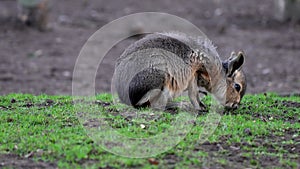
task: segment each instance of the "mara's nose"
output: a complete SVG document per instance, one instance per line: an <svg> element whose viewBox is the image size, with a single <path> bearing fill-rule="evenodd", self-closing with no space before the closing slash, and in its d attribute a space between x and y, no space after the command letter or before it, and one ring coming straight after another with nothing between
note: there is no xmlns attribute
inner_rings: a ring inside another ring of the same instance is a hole
<svg viewBox="0 0 300 169"><path fill-rule="evenodd" d="M233 104L232 109L235 109L233 110L238 109L239 106L238 103L234 103L236 104Z"/></svg>
<svg viewBox="0 0 300 169"><path fill-rule="evenodd" d="M230 105L226 105L225 108L228 109L234 110L238 108L239 106L239 104L238 103L234 103Z"/></svg>

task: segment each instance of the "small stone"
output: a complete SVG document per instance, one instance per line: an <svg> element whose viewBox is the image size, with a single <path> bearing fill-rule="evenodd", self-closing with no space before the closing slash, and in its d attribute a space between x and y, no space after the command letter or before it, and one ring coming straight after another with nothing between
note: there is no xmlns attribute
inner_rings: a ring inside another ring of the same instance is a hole
<svg viewBox="0 0 300 169"><path fill-rule="evenodd" d="M62 73L64 77L70 77L71 76L71 72L69 71L65 71Z"/></svg>
<svg viewBox="0 0 300 169"><path fill-rule="evenodd" d="M262 70L262 74L265 75L269 74L271 71L271 69L267 68Z"/></svg>
<svg viewBox="0 0 300 169"><path fill-rule="evenodd" d="M38 50L36 50L33 54L34 57L41 57L43 55L43 51L40 49Z"/></svg>
<svg viewBox="0 0 300 169"><path fill-rule="evenodd" d="M214 15L217 16L221 16L223 14L223 10L221 8L217 8L214 12Z"/></svg>

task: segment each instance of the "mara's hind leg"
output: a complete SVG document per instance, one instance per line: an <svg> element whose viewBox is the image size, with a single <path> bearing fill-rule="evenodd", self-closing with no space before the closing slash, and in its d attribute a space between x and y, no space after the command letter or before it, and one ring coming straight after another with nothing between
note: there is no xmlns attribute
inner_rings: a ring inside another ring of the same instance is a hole
<svg viewBox="0 0 300 169"><path fill-rule="evenodd" d="M157 110L165 110L169 99L167 94L162 90L158 89L153 89L145 94L143 98L136 104L139 105L145 105L146 102L150 108Z"/></svg>
<svg viewBox="0 0 300 169"><path fill-rule="evenodd" d="M163 91L164 87L165 79L165 74L166 73L161 70L150 68L148 68L136 74L132 79L129 85L129 97L131 104L135 107L145 107L149 106L158 108L161 107L160 103L165 104L166 99Z"/></svg>

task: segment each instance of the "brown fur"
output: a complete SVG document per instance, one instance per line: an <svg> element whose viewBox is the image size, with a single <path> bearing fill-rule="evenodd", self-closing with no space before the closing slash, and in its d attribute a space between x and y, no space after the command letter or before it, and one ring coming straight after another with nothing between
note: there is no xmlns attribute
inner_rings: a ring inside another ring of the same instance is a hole
<svg viewBox="0 0 300 169"><path fill-rule="evenodd" d="M114 79L120 100L125 103L129 103L126 89L128 85L132 84L133 93L137 93L137 97L143 96L137 104L132 106L138 106L150 101L150 105L156 105L162 108L169 101L183 92L187 90L191 102L195 109L202 109L203 104L199 98L199 87L203 87L209 92L223 105L230 108L237 108L245 92L246 84L246 80L241 68L244 62L244 55L241 51L237 54L233 52L229 59L222 62L214 46L208 39L201 37L193 38L180 33L160 33L150 35L138 41L125 50L125 51L119 59L116 65ZM142 71L141 67L149 69L154 68L159 70L164 73L157 74L158 76L146 76L140 76L134 79L132 74ZM157 85L158 80L165 82L161 88L150 87L152 83ZM133 86L137 86L137 89L144 93L135 91ZM147 93L143 88L143 86L147 87ZM236 86L238 86L240 91L237 91Z"/></svg>
<svg viewBox="0 0 300 169"><path fill-rule="evenodd" d="M173 77L168 76L166 80L165 86L171 91L175 93L179 92L182 87L178 85L177 80Z"/></svg>
<svg viewBox="0 0 300 169"><path fill-rule="evenodd" d="M244 74L240 71L236 71L233 75L233 77L231 78L227 78L228 82L229 83L227 87L226 98L226 105L229 107L236 107L240 102L245 93L246 87L246 80ZM240 85L241 86L241 90L239 92L234 89L233 84L236 83Z"/></svg>

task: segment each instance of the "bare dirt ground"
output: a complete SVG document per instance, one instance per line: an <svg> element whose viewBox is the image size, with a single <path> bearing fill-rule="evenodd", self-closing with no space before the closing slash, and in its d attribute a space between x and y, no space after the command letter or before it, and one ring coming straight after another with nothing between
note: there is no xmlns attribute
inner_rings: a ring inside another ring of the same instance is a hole
<svg viewBox="0 0 300 169"><path fill-rule="evenodd" d="M200 28L216 45L221 56L228 56L232 50L243 50L246 54L246 64L244 68L248 79L248 93L256 93L270 91L282 93L300 93L300 64L300 25L296 23L282 23L273 19L273 0L260 1L256 0L247 1L235 0L191 0L187 1L177 0L155 0L149 1L127 0L89 0L87 4L80 0L52 0L50 22L51 30L46 32L40 32L34 29L16 24L15 19L17 9L15 0L0 0L0 94L16 93L55 94L70 95L72 91L72 74L76 60L81 48L90 36L103 25L120 17L137 12L154 11L173 14L188 20ZM114 61L130 43L137 39L131 39L114 47L100 66L96 79L96 86L97 92L110 91L110 81L113 73ZM17 157L13 155L1 155L0 159L6 159L16 168L31 168L32 161ZM54 164L35 163L35 168L54 168ZM28 165L22 166L23 161ZM3 162L0 160L0 169Z"/></svg>
<svg viewBox="0 0 300 169"><path fill-rule="evenodd" d="M132 13L150 11L166 12L187 19L201 29L216 45L221 56L227 57L232 50L244 50L247 57L245 68L248 79L248 92L253 93L270 91L288 93L294 92L299 93L300 89L299 69L300 57L300 26L296 24L277 22L273 17L273 0L260 1L256 0L250 1L229 0L225 1L192 0L185 2L178 0L151 1L119 0L106 1L100 0L89 0L85 6L82 0L67 0L63 1L53 0L51 4L51 10L50 21L51 31L41 32L31 28L16 25L14 18L17 9L15 1L1 0L0 5L0 78L0 95L15 92L41 94L39 93L54 94L71 94L72 88L72 75L75 62L81 48L90 36L103 25L118 18ZM137 39L131 39L114 47L100 66L96 80L96 86L97 92L110 91L110 81L113 73L114 61L130 43Z"/></svg>

